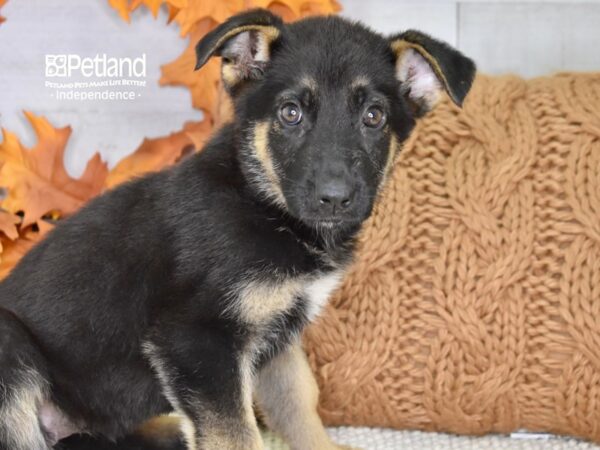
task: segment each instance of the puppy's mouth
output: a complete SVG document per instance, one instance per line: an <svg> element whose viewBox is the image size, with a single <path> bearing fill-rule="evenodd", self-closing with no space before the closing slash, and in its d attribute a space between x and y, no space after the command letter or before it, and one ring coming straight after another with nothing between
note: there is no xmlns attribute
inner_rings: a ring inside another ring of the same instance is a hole
<svg viewBox="0 0 600 450"><path fill-rule="evenodd" d="M323 220L319 220L315 221L315 226L323 228L335 228L340 225L344 223L344 221L340 219L327 219Z"/></svg>
<svg viewBox="0 0 600 450"><path fill-rule="evenodd" d="M310 226L314 228L323 229L335 229L349 227L354 226L361 223L363 221L355 217L310 217L301 219L305 223Z"/></svg>

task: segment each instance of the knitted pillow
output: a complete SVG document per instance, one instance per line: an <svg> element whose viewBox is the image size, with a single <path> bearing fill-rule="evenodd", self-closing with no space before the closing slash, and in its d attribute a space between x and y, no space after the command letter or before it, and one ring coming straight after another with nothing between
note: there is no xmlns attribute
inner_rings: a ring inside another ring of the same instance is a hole
<svg viewBox="0 0 600 450"><path fill-rule="evenodd" d="M445 101L418 126L397 161L390 185L361 236L357 261L321 319L308 330L305 343L321 389L320 411L327 424L381 426L467 433L508 432L519 428L577 435L600 442L600 74L565 74L526 81L513 77L479 77L462 111Z"/></svg>

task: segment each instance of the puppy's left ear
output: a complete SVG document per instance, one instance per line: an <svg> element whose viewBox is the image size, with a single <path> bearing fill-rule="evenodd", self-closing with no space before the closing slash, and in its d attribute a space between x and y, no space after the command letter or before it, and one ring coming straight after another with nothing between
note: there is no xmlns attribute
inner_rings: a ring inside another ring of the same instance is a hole
<svg viewBox="0 0 600 450"><path fill-rule="evenodd" d="M476 70L474 62L452 47L425 34L414 30L410 30L390 38L390 45L396 57L396 73L401 85L402 92L407 98L417 116L421 116L433 108L441 96L442 91L446 91L456 105L461 106L472 84Z"/></svg>
<svg viewBox="0 0 600 450"><path fill-rule="evenodd" d="M281 35L284 27L282 19L265 9L255 9L231 17L206 35L198 43L196 47L197 62L195 70L200 69L208 60L212 56L222 56L221 74L224 85L231 92L244 82L262 77L270 57L271 46Z"/></svg>

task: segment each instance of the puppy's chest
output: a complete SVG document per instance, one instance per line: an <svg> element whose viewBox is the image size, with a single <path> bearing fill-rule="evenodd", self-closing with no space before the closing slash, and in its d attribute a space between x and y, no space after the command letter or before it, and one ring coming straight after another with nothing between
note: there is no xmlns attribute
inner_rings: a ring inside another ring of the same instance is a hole
<svg viewBox="0 0 600 450"><path fill-rule="evenodd" d="M259 360L268 354L273 354L285 346L301 332L305 325L311 321L319 314L333 292L338 287L344 273L343 269L296 276L276 277L262 276L246 281L238 292L235 302L232 306L240 321L252 331L254 347Z"/></svg>
<svg viewBox="0 0 600 450"><path fill-rule="evenodd" d="M259 328L267 326L279 317L290 314L303 316L307 322L312 320L319 314L333 292L338 286L342 278L344 271L340 269L295 276L272 276L264 275L245 281L238 290L233 308L242 322Z"/></svg>

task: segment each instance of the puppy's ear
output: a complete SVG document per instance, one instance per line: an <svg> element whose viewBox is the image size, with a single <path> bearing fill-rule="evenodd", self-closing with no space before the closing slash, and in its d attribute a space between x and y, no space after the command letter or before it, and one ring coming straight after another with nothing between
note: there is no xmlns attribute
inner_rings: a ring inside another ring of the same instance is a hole
<svg viewBox="0 0 600 450"><path fill-rule="evenodd" d="M442 91L446 91L454 103L461 106L472 84L476 70L474 62L446 43L436 40L425 34L414 30L410 30L390 38L390 45L396 57L396 73L401 85L402 92L407 98L417 116L421 116L433 108L439 99Z"/></svg>
<svg viewBox="0 0 600 450"><path fill-rule="evenodd" d="M256 9L233 16L206 35L196 46L197 63L195 69L200 69L208 60L212 56L222 56L221 74L225 87L231 92L244 81L259 79L263 74L269 59L272 44L279 38L283 30L283 22L281 18L264 9Z"/></svg>

